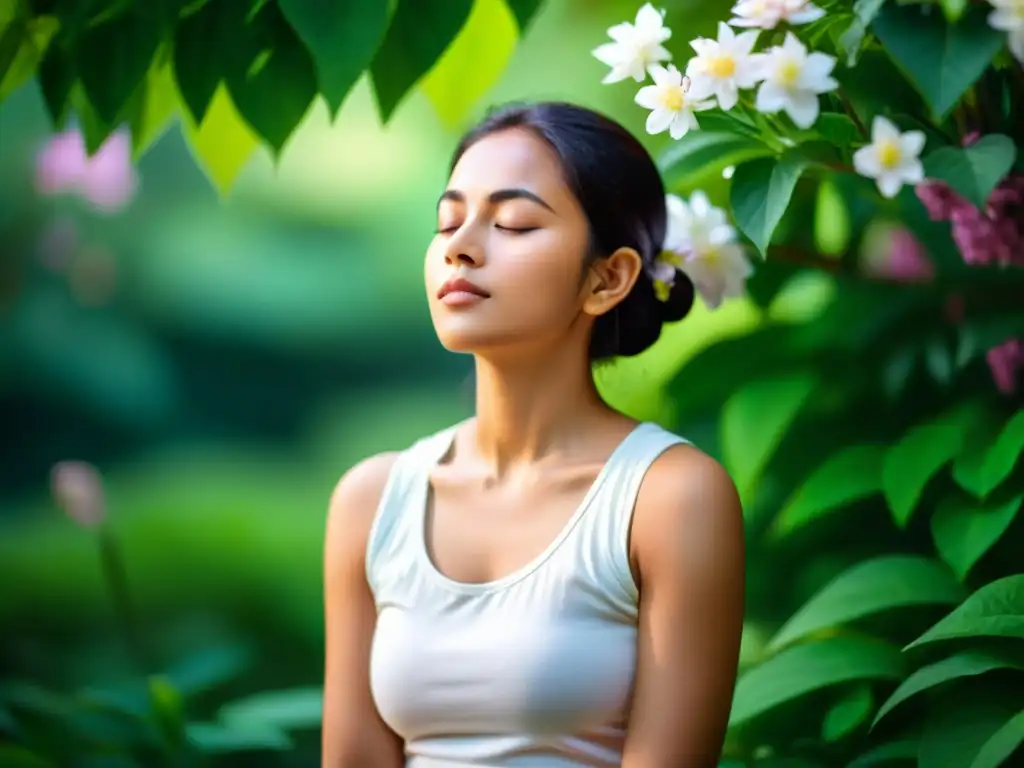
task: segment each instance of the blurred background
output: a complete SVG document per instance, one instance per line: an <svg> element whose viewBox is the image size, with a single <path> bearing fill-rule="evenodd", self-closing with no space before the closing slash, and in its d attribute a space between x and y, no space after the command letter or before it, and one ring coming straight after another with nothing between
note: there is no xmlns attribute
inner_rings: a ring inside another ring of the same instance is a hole
<svg viewBox="0 0 1024 768"><path fill-rule="evenodd" d="M0 407L4 435L0 479L0 680L12 681L7 694L35 712L68 714L54 691L70 691L90 706L67 715L67 731L116 740L127 726L116 716L159 702L173 713L187 698L191 737L225 765L317 766L319 691L322 672L321 546L326 507L332 487L344 471L369 453L398 449L471 413L470 360L444 352L434 336L423 293L421 259L435 227L434 207L460 127L444 123L418 91L383 128L363 80L333 123L319 103L276 163L260 149L223 201L193 159L176 122L135 165L123 135L111 139L90 168L91 180L79 193L62 193L60 177L77 159L74 141L53 134L35 82L11 94L0 108ZM599 383L611 402L638 417L681 425L704 450L720 455L717 406L682 423L667 387L684 364L721 339L738 338L769 320L794 325L817 316L837 291L826 273L770 276L772 301L734 300L711 314L700 305L646 354L599 370ZM470 114L477 118L489 104L512 99L567 99L600 109L622 121L657 154L671 141L644 133L645 112L632 103L633 90L602 87L605 68L588 53L606 39L607 27L636 15L636 0L547 0L498 83ZM98 467L113 538L98 539L88 520L69 520L50 497L51 470L69 459ZM674 2L667 21L682 39L712 33L730 3ZM777 597L776 623L851 559L840 556L813 565ZM729 381L698 381L697 405L712 403ZM877 515L870 547L900 549ZM716 172L700 185L721 205L726 182ZM161 676L142 683L133 674L139 653ZM754 622L744 652L753 655L766 635ZM880 264L889 256L890 241L883 237L868 255ZM236 728L212 724L233 701ZM993 389L982 360L972 386ZM87 765L129 765L108 754ZM136 628L121 626L129 599ZM128 586L125 594L111 593L108 578ZM753 346L733 366L757 359ZM11 717L0 705L0 729Z"/></svg>

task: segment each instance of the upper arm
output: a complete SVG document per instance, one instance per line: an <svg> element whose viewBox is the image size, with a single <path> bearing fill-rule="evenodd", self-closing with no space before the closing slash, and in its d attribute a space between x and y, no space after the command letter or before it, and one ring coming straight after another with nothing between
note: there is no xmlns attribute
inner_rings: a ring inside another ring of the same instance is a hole
<svg viewBox="0 0 1024 768"><path fill-rule="evenodd" d="M369 680L370 648L376 621L376 611L365 573L365 555L368 537L388 474L395 461L395 454L381 454L361 462L343 476L332 493L326 529L324 555L325 661L322 737L322 765L326 768L399 768L404 764L401 741L380 718L371 697Z"/></svg>
<svg viewBox="0 0 1024 768"><path fill-rule="evenodd" d="M731 479L718 463L690 446L681 446L668 450L653 464L642 485L634 516L631 541L640 577L637 677L622 768L712 768L717 765L725 736L737 671L744 607L745 581L744 529L740 502Z"/></svg>

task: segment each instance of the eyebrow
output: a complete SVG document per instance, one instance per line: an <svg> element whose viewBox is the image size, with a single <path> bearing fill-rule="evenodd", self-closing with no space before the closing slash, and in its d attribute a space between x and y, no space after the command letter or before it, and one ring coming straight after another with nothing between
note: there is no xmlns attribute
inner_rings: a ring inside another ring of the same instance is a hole
<svg viewBox="0 0 1024 768"><path fill-rule="evenodd" d="M545 208L553 213L555 212L551 205L534 193L522 188L508 188L494 191L486 198L491 205L515 199L527 199ZM443 200L465 203L465 195L457 190L449 189L442 193L438 202L438 206Z"/></svg>

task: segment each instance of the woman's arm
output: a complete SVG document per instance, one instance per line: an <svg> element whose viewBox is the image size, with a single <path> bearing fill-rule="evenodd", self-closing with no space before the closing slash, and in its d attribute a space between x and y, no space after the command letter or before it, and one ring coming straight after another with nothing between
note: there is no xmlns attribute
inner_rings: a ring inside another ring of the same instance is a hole
<svg viewBox="0 0 1024 768"><path fill-rule="evenodd" d="M731 479L718 463L690 446L681 446L668 450L653 464L642 485L634 515L630 548L641 590L638 638L637 678L622 768L714 768L718 763L728 721L737 670L744 607L745 579L744 530L741 505Z"/></svg>
<svg viewBox="0 0 1024 768"><path fill-rule="evenodd" d="M375 606L365 575L365 554L370 527L389 471L395 460L395 454L381 454L364 461L347 472L339 482L331 498L325 539L324 582L326 649L322 736L322 768L402 768L404 761L401 741L380 718L371 697L369 680L370 648L376 620Z"/></svg>

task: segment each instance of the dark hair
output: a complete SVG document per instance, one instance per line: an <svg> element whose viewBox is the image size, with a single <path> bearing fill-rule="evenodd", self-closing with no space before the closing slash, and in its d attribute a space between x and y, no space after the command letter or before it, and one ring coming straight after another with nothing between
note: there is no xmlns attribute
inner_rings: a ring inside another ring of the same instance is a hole
<svg viewBox="0 0 1024 768"><path fill-rule="evenodd" d="M583 268L625 246L636 249L645 266L627 297L612 311L596 319L588 353L593 361L638 354L650 347L659 337L663 323L683 319L695 300L693 283L680 271L667 301L659 301L648 271L662 250L667 224L665 190L658 169L641 143L617 122L592 110L559 101L530 104L511 104L491 112L462 138L452 158L450 172L467 149L484 137L512 128L527 128L546 142L559 158L566 182L586 214L590 231L590 246Z"/></svg>

